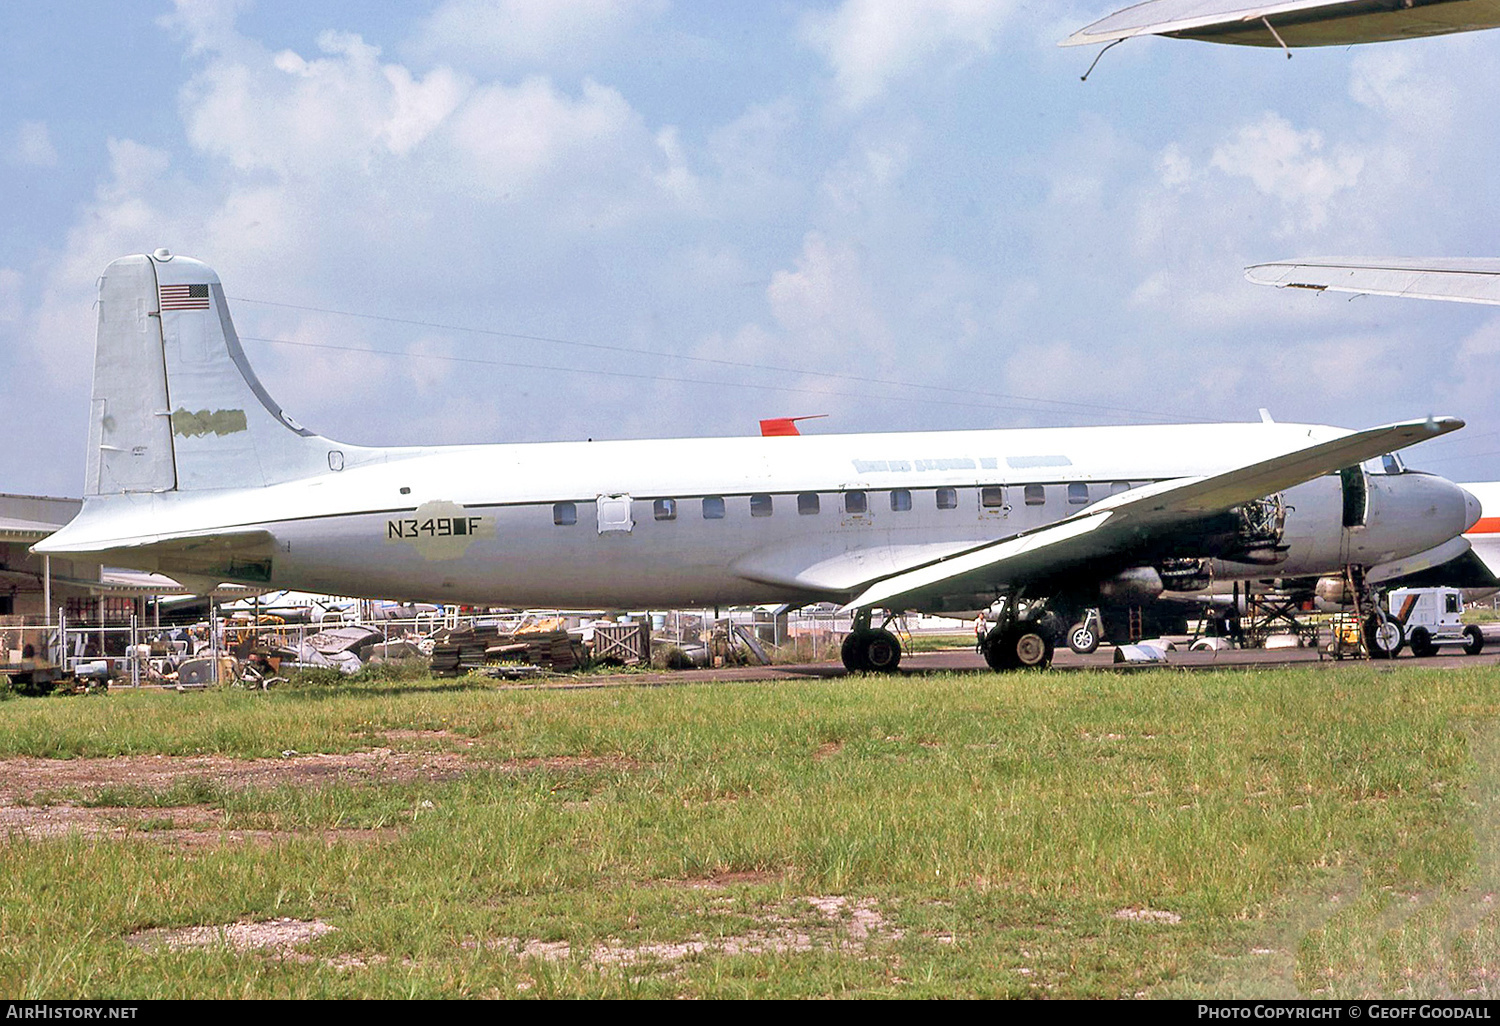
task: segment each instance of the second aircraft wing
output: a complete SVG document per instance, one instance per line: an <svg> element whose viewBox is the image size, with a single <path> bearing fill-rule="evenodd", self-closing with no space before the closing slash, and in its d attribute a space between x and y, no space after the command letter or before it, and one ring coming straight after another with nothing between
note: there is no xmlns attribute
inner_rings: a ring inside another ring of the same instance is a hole
<svg viewBox="0 0 1500 1026"><path fill-rule="evenodd" d="M1319 46L1356 44L1500 27L1500 0L1284 0L1278 3L1251 3L1244 0L1149 0L1113 13L1075 33L1060 43L1065 46L1111 42L1142 35L1162 35L1224 43L1261 46Z"/></svg>
<svg viewBox="0 0 1500 1026"><path fill-rule="evenodd" d="M1420 259L1398 258L1317 258L1255 264L1246 269L1246 278L1254 283L1268 286L1496 305L1500 305L1500 258L1434 258Z"/></svg>

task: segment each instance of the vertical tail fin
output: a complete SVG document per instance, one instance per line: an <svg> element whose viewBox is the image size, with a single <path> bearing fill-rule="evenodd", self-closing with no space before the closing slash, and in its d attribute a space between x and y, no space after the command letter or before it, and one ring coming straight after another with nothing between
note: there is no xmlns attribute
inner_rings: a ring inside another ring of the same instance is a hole
<svg viewBox="0 0 1500 1026"><path fill-rule="evenodd" d="M124 257L110 264L101 280L86 495L256 487L344 468L344 448L301 427L276 404L251 370L234 329L217 274L203 263L158 250L155 254Z"/></svg>

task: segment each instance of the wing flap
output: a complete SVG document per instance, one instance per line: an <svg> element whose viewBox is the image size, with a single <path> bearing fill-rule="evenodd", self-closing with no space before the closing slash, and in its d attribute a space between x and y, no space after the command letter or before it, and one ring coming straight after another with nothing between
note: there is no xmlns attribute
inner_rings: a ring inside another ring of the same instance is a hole
<svg viewBox="0 0 1500 1026"><path fill-rule="evenodd" d="M980 594L1004 584L1052 575L1100 560L1120 561L1132 551L1144 551L1192 522L1417 442L1463 427L1461 419L1433 417L1364 430L1212 476L1165 482L1115 495L1055 524L950 556L870 583L846 608L911 608L943 595Z"/></svg>

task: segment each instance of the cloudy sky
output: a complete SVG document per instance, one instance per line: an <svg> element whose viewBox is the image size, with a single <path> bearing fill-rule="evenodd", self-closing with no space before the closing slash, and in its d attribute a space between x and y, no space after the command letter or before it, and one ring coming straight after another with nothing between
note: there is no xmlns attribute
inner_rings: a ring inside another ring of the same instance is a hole
<svg viewBox="0 0 1500 1026"><path fill-rule="evenodd" d="M1151 38L1117 46L1084 84L1092 49L1058 49L1056 41L1121 5L1093 0L844 0L731 4L676 0L453 0L395 5L164 0L84 7L0 5L0 373L6 383L0 491L78 495L83 474L97 276L113 257L163 247L207 261L221 274L249 354L273 395L305 425L346 442L378 444L749 434L763 416L829 414L815 432L1255 419L1261 406L1278 418L1358 427L1432 413L1464 416L1468 430L1414 451L1409 461L1463 481L1500 479L1500 315L1494 308L1282 292L1245 283L1245 264L1302 255L1500 256L1499 31L1295 54Z"/></svg>

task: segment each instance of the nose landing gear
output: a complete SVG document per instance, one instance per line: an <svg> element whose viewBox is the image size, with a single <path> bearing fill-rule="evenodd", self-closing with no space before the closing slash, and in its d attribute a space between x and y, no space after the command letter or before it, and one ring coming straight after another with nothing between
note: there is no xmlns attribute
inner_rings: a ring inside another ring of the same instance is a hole
<svg viewBox="0 0 1500 1026"><path fill-rule="evenodd" d="M1090 654L1098 649L1103 633L1102 618L1097 608L1090 608L1085 611L1084 618L1070 627L1067 634L1067 645L1075 652L1081 654Z"/></svg>

